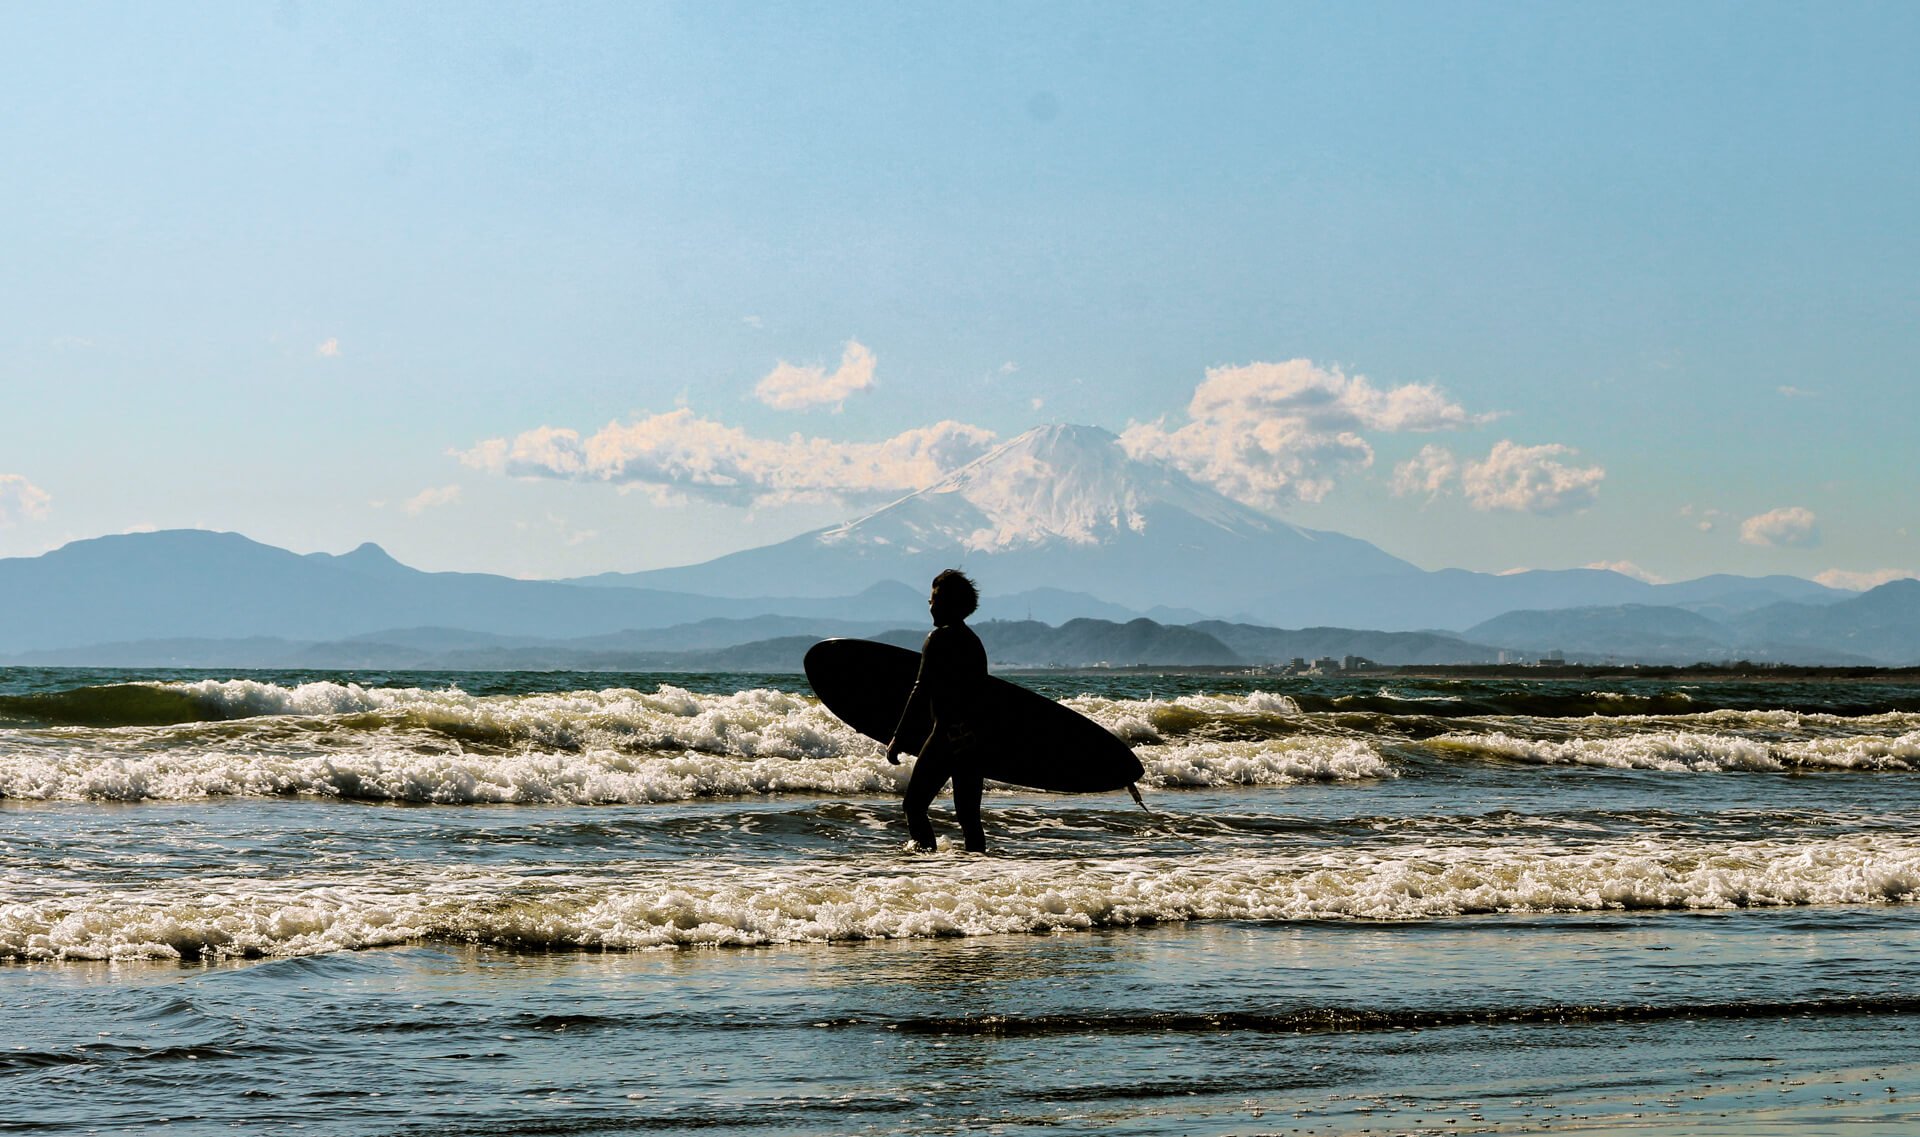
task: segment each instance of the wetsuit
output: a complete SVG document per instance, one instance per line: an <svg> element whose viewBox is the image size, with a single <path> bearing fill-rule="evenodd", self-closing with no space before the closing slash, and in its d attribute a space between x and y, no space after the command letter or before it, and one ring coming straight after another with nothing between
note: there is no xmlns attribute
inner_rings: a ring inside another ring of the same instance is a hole
<svg viewBox="0 0 1920 1137"><path fill-rule="evenodd" d="M987 678L987 657L979 637L961 621L936 627L924 641L918 675L895 735L902 747L917 752L918 758L905 793L905 808L912 838L922 849L932 849L935 840L926 809L948 780L953 781L955 809L969 851L985 851L980 809L983 780L977 758L983 724L979 720L978 703ZM931 718L931 730L923 740L908 735Z"/></svg>

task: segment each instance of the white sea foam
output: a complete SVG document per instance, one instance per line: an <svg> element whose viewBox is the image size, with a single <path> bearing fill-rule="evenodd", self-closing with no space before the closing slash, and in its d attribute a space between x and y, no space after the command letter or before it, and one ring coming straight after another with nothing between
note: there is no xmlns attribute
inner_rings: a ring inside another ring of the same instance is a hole
<svg viewBox="0 0 1920 1137"><path fill-rule="evenodd" d="M687 751L639 756L616 750L471 754L457 750L423 753L380 739L363 739L355 748L303 753L214 750L97 753L72 750L11 755L0 763L0 797L52 800L97 799L127 801L228 796L313 795L367 800L444 803L639 803L790 792L857 794L899 793L910 767L885 764L875 743L863 748L871 752L800 761L784 757L744 758Z"/></svg>
<svg viewBox="0 0 1920 1137"><path fill-rule="evenodd" d="M1608 737L1590 737L1561 740L1524 738L1500 732L1484 734L1453 733L1429 740L1426 746L1543 764L1568 764L1681 772L1821 770L1871 770L1902 771L1920 768L1920 730L1893 737L1875 735L1784 740L1672 730L1663 730Z"/></svg>
<svg viewBox="0 0 1920 1137"><path fill-rule="evenodd" d="M211 796L304 794L365 799L450 803L630 803L781 792L898 793L905 773L881 760L881 746L849 729L812 700L767 689L707 696L666 685L651 693L625 689L485 697L454 690L392 689L323 682L287 687L244 679L168 685L186 691L233 721L108 730L68 728L16 734L0 762L0 797L43 799L187 799Z"/></svg>
<svg viewBox="0 0 1920 1137"><path fill-rule="evenodd" d="M1876 837L1730 843L1621 841L1575 850L1546 845L1329 851L1287 856L1207 856L1037 863L945 855L913 861L750 868L709 861L607 865L592 877L518 875L396 865L374 875L284 886L243 878L57 896L0 905L0 959L87 959L306 954L410 942L480 942L512 947L621 949L1054 932L1179 921L1412 920L1470 914L1877 904L1910 901L1920 892L1920 839ZM10 895L30 895L27 882L2 882Z"/></svg>
<svg viewBox="0 0 1920 1137"><path fill-rule="evenodd" d="M652 692L623 689L480 697L456 689L382 688L327 682L282 686L243 679L169 685L217 710L220 720L163 727L61 728L15 734L0 762L0 798L136 800L299 795L436 803L639 803L776 793L899 794L912 767L885 764L881 745L851 730L811 698L765 689L703 695L667 685ZM1284 696L1259 693L1233 698L1194 696L1171 702L1074 700L1140 742L1146 784L1163 786L1264 785L1393 776L1385 760L1361 741L1311 736L1249 742L1163 742L1149 720L1156 709L1184 715L1279 713L1292 705Z"/></svg>
<svg viewBox="0 0 1920 1137"><path fill-rule="evenodd" d="M572 749L615 744L655 749L682 748L742 756L804 757L839 752L858 737L812 699L762 687L728 694L699 694L666 684L651 693L625 688L479 697L456 689L378 688L319 681L290 687L245 680L210 680L191 684L170 684L227 718L258 716L332 717L376 714L379 725L426 727L470 737Z"/></svg>
<svg viewBox="0 0 1920 1137"><path fill-rule="evenodd" d="M775 793L898 794L909 768L886 765L879 744L852 731L811 698L768 689L704 695L666 684L651 692L621 688L481 697L456 689L384 688L325 682L286 686L242 679L161 685L184 692L216 712L219 720L154 727L63 727L10 731L0 762L0 798L142 800L241 795L301 795L438 803L640 803ZM1592 716L1575 720L1544 720L1537 739L1524 719L1462 720L1488 730L1455 732L1424 743L1436 748L1545 764L1581 764L1664 770L1920 770L1920 715L1892 714L1859 719L1777 712L1722 712L1676 717ZM1148 786L1266 785L1389 778L1398 773L1375 739L1330 725L1320 734L1287 696L1257 691L1241 696L1192 695L1170 700L1111 700L1086 695L1066 701L1137 746ZM1219 729L1265 735L1278 718L1304 730L1274 738L1217 737Z"/></svg>
<svg viewBox="0 0 1920 1137"><path fill-rule="evenodd" d="M1146 772L1145 782L1159 786L1278 785L1306 782L1347 781L1397 777L1397 771L1369 744L1353 739L1318 736L1299 736L1285 739L1250 741L1203 741L1165 746L1144 746L1137 751Z"/></svg>
<svg viewBox="0 0 1920 1137"><path fill-rule="evenodd" d="M339 740L282 740L274 746L149 746L132 737L111 748L50 745L17 746L0 761L0 798L43 800L180 800L227 796L309 795L362 800L455 804L632 804L785 793L898 796L912 770L911 758L898 767L885 763L880 745L860 737L843 742L848 750L817 758L747 757L685 749L637 754L598 746L581 752L467 752L454 745L424 749L384 735L357 734ZM1145 784L1155 786L1267 785L1392 777L1393 769L1365 744L1350 740L1311 737L1257 742L1205 742L1140 748Z"/></svg>

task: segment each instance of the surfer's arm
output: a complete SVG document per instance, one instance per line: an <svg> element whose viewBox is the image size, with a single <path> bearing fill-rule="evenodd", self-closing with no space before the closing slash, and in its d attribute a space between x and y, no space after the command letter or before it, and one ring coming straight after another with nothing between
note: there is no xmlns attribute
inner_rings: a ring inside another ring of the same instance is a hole
<svg viewBox="0 0 1920 1137"><path fill-rule="evenodd" d="M935 657L939 650L936 630L924 641L919 668L914 685L888 745L886 757L890 763L897 764L901 753L922 750L931 732L930 709L933 683L932 678ZM922 725L928 726L928 735L920 738L913 737Z"/></svg>
<svg viewBox="0 0 1920 1137"><path fill-rule="evenodd" d="M886 756L889 763L898 764L900 754L910 749L915 753L924 748L925 739L914 740L911 736L916 722L924 722L928 698L924 683L917 682L887 748Z"/></svg>

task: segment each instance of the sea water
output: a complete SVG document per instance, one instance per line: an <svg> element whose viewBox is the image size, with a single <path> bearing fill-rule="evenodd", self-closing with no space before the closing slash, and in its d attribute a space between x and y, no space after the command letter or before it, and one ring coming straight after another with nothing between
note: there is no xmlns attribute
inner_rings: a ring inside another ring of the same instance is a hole
<svg viewBox="0 0 1920 1137"><path fill-rule="evenodd" d="M121 1133L1035 1132L1188 1133L1655 1131L1804 1132L1810 1127L1920 1128L1920 1074L1907 1033L1920 1022L1920 685L1897 683L1054 675L1017 677L1113 729L1143 758L1145 811L1121 793L1069 797L990 787L987 855L909 855L898 802L908 771L824 712L797 676L510 673L195 673L0 670L0 1130Z"/></svg>

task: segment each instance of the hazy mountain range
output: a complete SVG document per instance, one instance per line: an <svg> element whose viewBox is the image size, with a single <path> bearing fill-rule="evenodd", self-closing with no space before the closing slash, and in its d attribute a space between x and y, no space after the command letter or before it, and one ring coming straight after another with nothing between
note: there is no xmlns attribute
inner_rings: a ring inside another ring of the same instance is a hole
<svg viewBox="0 0 1920 1137"><path fill-rule="evenodd" d="M1465 636L1527 653L1556 649L1583 659L1681 663L1739 657L1757 661L1839 665L1910 665L1920 663L1920 580L1896 580L1845 600L1824 604L1779 603L1715 618L1681 608L1636 604L1508 613L1470 628Z"/></svg>
<svg viewBox="0 0 1920 1137"><path fill-rule="evenodd" d="M1299 656L1361 654L1388 663L1482 662L1500 650L1595 659L1689 662L1740 657L1797 662L1908 664L1920 660L1920 582L1898 581L1862 595L1795 578L1714 576L1662 586L1595 569L1504 574L1422 570L1356 538L1293 526L1229 500L1165 466L1131 459L1110 432L1060 425L1019 436L938 484L843 524L693 566L565 581L526 581L485 574L418 572L370 544L343 555L290 553L234 534L179 530L82 540L37 557L0 560L0 660L134 665L174 660L176 666L482 666L551 667L719 666L755 645L925 628L925 581L943 567L964 566L987 590L979 625L996 621L998 659L1008 662L1262 662ZM764 647L757 658L785 658L786 647Z"/></svg>

